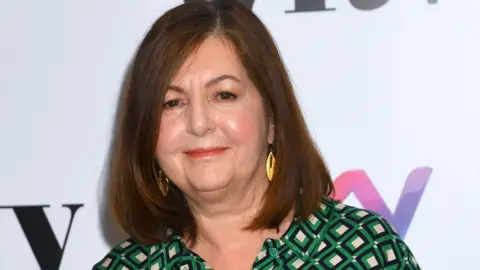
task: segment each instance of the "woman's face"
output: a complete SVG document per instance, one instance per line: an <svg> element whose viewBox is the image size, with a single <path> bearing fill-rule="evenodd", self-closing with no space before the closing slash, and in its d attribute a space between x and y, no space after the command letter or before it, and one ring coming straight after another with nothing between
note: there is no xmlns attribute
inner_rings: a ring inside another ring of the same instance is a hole
<svg viewBox="0 0 480 270"><path fill-rule="evenodd" d="M223 39L211 37L207 39L185 62L172 82L166 94L161 119L161 123L156 152L157 158L161 168L171 181L188 195L193 196L197 193L206 192L215 192L235 188L242 189L254 179L267 182L265 167L268 146L273 140L273 126L266 115L260 93L249 79L231 44Z"/></svg>

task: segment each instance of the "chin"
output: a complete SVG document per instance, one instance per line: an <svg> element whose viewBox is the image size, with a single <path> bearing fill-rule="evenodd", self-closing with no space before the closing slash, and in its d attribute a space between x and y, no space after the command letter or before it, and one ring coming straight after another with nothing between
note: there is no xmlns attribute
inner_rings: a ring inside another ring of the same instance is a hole
<svg viewBox="0 0 480 270"><path fill-rule="evenodd" d="M206 164L202 166L189 167L185 168L185 176L188 183L196 190L207 191L211 191L224 188L231 182L233 176L229 167L231 166L222 166L210 164Z"/></svg>
<svg viewBox="0 0 480 270"><path fill-rule="evenodd" d="M210 192L219 191L225 189L228 185L230 181L226 179L210 178L201 178L197 179L193 179L189 182L195 191L204 192ZM209 180L204 180L207 179Z"/></svg>

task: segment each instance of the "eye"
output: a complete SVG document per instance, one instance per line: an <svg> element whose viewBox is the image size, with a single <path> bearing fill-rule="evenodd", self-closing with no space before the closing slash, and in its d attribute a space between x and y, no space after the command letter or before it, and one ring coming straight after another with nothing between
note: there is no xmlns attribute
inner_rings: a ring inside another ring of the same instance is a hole
<svg viewBox="0 0 480 270"><path fill-rule="evenodd" d="M172 108L177 106L180 105L180 101L178 100L171 100L166 102L165 102L163 106L163 108L168 109L168 108Z"/></svg>
<svg viewBox="0 0 480 270"><path fill-rule="evenodd" d="M224 92L220 92L216 95L216 99L217 98L221 100L233 100L237 98L238 97L234 94L229 92L223 91Z"/></svg>

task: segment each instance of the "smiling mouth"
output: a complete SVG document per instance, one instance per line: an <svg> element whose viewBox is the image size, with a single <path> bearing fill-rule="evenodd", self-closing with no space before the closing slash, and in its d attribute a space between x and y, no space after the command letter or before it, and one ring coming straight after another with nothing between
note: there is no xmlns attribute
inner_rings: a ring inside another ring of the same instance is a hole
<svg viewBox="0 0 480 270"><path fill-rule="evenodd" d="M184 152L186 154L191 158L196 159L207 158L217 156L222 154L229 148L227 147L214 147L210 148L202 148L194 149Z"/></svg>

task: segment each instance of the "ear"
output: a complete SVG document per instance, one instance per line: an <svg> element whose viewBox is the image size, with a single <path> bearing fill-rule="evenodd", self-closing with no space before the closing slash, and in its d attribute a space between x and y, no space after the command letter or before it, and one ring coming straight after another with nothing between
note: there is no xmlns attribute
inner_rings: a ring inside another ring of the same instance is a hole
<svg viewBox="0 0 480 270"><path fill-rule="evenodd" d="M275 132L275 127L273 119L273 117L269 117L268 133L267 140L268 144L273 144Z"/></svg>

